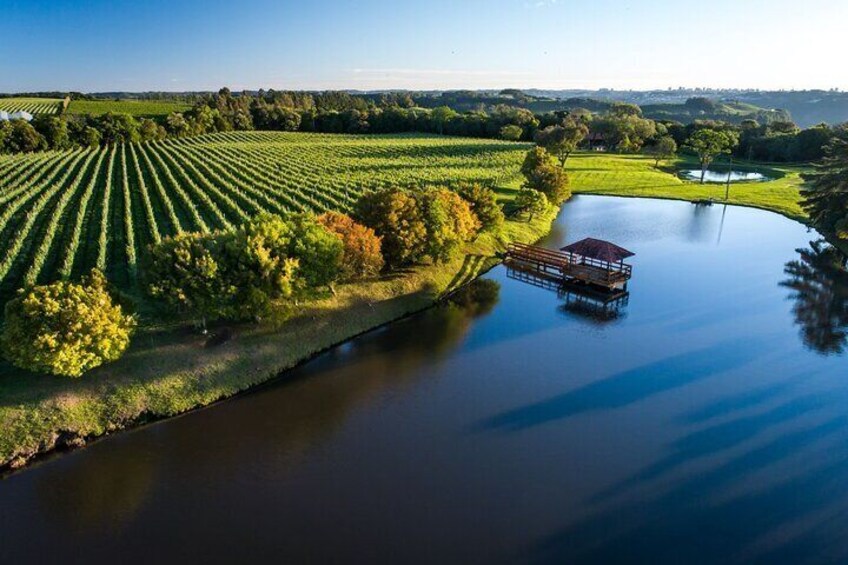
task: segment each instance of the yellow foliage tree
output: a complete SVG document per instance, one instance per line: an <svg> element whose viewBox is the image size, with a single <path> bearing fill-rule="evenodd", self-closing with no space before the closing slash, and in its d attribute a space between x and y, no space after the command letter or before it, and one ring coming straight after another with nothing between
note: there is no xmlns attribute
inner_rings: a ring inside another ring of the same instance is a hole
<svg viewBox="0 0 848 565"><path fill-rule="evenodd" d="M120 305L114 303L108 291L106 278L100 271L95 270L80 284L63 281L22 290L20 295L7 304L5 310L5 324L1 341L5 356L16 366L33 371L65 376L78 377L88 370L121 357L127 348L137 322L133 316L124 314Z"/></svg>

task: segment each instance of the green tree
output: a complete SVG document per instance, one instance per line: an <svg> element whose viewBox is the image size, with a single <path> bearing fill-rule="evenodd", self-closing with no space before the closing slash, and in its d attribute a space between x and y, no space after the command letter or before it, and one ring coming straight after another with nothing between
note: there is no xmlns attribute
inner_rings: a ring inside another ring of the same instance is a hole
<svg viewBox="0 0 848 565"><path fill-rule="evenodd" d="M142 272L148 282L147 289L151 296L161 299L182 314L187 314L200 321L205 326L206 321L229 316L233 298L238 290L229 285L224 272L225 265L222 247L227 243L215 234L183 233L166 239L151 248Z"/></svg>
<svg viewBox="0 0 848 565"><path fill-rule="evenodd" d="M632 152L639 151L646 141L655 136L657 132L656 123L652 120L644 118L632 111L611 111L608 114L594 118L591 123L592 132L602 135L608 147L617 151L626 152Z"/></svg>
<svg viewBox="0 0 848 565"><path fill-rule="evenodd" d="M544 193L534 189L525 187L519 190L514 202L516 208L519 212L527 214L529 216L528 220L531 221L535 216L546 212L550 205L549 201Z"/></svg>
<svg viewBox="0 0 848 565"><path fill-rule="evenodd" d="M190 132L190 124L182 113L172 112L166 117L166 130L172 135L178 137L187 136Z"/></svg>
<svg viewBox="0 0 848 565"><path fill-rule="evenodd" d="M267 316L284 317L288 310L286 300L292 297L303 284L299 279L299 260L290 255L294 233L291 223L279 216L268 214L262 214L243 226L233 234L223 233L216 236L223 241L220 263L223 268L220 276L227 292L221 295L227 302L220 315L235 319L261 319Z"/></svg>
<svg viewBox="0 0 848 565"><path fill-rule="evenodd" d="M718 155L731 153L738 143L738 136L735 132L727 130L718 130L710 128L703 128L696 131L691 135L687 141L686 145L694 151L698 156L701 169L700 181L703 185L706 172L711 164Z"/></svg>
<svg viewBox="0 0 848 565"><path fill-rule="evenodd" d="M460 185L456 192L470 204L472 210L477 217L483 230L495 230L503 224L505 218L503 211L497 200L497 196L493 190L478 183Z"/></svg>
<svg viewBox="0 0 848 565"><path fill-rule="evenodd" d="M422 211L422 215L427 232L426 243L426 255L437 262L449 260L461 244L472 239L476 234L480 226L479 221L472 211L468 202L449 189L439 187L418 191L414 194Z"/></svg>
<svg viewBox="0 0 848 565"><path fill-rule="evenodd" d="M100 146L102 139L100 132L96 129L87 125L82 132L82 136L81 143L85 146L91 148L95 148Z"/></svg>
<svg viewBox="0 0 848 565"><path fill-rule="evenodd" d="M677 144L671 136L666 135L658 139L655 145L651 146L648 151L653 157L655 161L655 168L658 168L660 161L672 158L677 152Z"/></svg>
<svg viewBox="0 0 848 565"><path fill-rule="evenodd" d="M803 176L807 182L801 192L802 198L802 205L807 212L814 226L828 236L834 235L841 240L848 239L848 140L836 138L827 146L825 157L817 167L816 172Z"/></svg>
<svg viewBox="0 0 848 565"><path fill-rule="evenodd" d="M89 118L93 125L100 132L103 144L110 144L136 142L140 141L139 127L139 123L134 117L127 114L117 114L109 112L93 119Z"/></svg>
<svg viewBox="0 0 848 565"><path fill-rule="evenodd" d="M158 125L153 119L143 118L140 121L139 133L141 141L161 140L167 136L167 133L163 127Z"/></svg>
<svg viewBox="0 0 848 565"><path fill-rule="evenodd" d="M555 156L559 160L561 168L564 168L569 157L572 152L576 151L590 131L584 122L568 117L563 120L562 125L555 125L547 127L537 132L535 138L536 143L546 149L548 153Z"/></svg>
<svg viewBox="0 0 848 565"><path fill-rule="evenodd" d="M288 254L299 262L298 274L302 283L301 289L324 287L329 287L340 277L344 246L340 239L331 231L316 221L315 216L310 214L299 214L291 218L292 234L289 247Z"/></svg>
<svg viewBox="0 0 848 565"><path fill-rule="evenodd" d="M32 125L38 132L44 136L47 146L54 149L67 149L71 147L71 142L67 120L65 118L47 115L40 115L33 120Z"/></svg>
<svg viewBox="0 0 848 565"><path fill-rule="evenodd" d="M570 197L570 190L568 184L568 177L564 170L559 166L551 155L543 147L537 146L529 150L520 170L526 180L524 186L543 192L550 202L558 204Z"/></svg>
<svg viewBox="0 0 848 565"><path fill-rule="evenodd" d="M435 108L431 111L430 118L436 129L436 133L443 134L445 127L452 119L458 118L459 114L448 106L440 106Z"/></svg>
<svg viewBox="0 0 848 565"><path fill-rule="evenodd" d="M108 291L105 277L95 269L81 284L62 281L21 291L20 295L6 305L2 344L5 357L19 368L57 375L76 377L97 366L120 358L127 348L136 324L135 318L124 314L120 306L114 303Z"/></svg>
<svg viewBox="0 0 848 565"><path fill-rule="evenodd" d="M24 120L14 120L3 126L6 130L3 142L3 149L7 152L13 153L24 152L34 152L46 148L47 144L45 139L31 124Z"/></svg>
<svg viewBox="0 0 848 565"><path fill-rule="evenodd" d="M507 141L516 141L520 140L523 134L523 129L519 126L511 124L503 126L500 130L499 133L500 138Z"/></svg>
<svg viewBox="0 0 848 565"><path fill-rule="evenodd" d="M389 188L383 190L364 194L356 204L354 217L363 224L373 229L382 239L382 250L386 263L391 266L413 263L421 260L426 255L427 230L421 209L415 196L399 188Z"/></svg>

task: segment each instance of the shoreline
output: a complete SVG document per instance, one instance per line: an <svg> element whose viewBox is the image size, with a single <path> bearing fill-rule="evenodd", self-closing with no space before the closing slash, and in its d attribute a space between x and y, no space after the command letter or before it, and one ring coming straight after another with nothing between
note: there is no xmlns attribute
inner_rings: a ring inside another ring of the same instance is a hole
<svg viewBox="0 0 848 565"><path fill-rule="evenodd" d="M136 403L138 410L122 418L106 418L102 428L88 429L83 426L75 430L61 425L48 426L5 444L0 438L0 479L55 455L76 449L119 432L141 427L214 406L220 402L259 390L284 378L287 371L311 360L344 343L437 305L459 289L501 263L499 255L508 243L520 241L531 243L548 235L561 207L531 222L508 220L498 234L484 234L466 247L464 254L444 265L428 265L410 269L399 277L390 277L369 283L350 285L357 290L342 307L323 307L324 299L274 330L266 327L240 328L234 340L212 350L211 357L220 349L230 361L242 365L257 358L251 356L260 347L267 356L269 345L273 352L252 368L223 367L197 352L206 338L182 329L138 337L138 341L151 340L149 349L135 347L125 362L119 361L95 371L108 381L109 375L120 371L122 366L164 349L193 349L183 360L190 368L171 369L171 373L152 377L154 381L176 378L181 386L190 386L184 394L187 403L157 407L154 399ZM578 190L575 195L639 198L695 202L690 198L682 197L629 195ZM121 386L106 383L100 394L88 400L102 407L120 396ZM389 292L372 304L366 299L373 286L391 285L398 283L403 290ZM286 352L286 340L314 332L306 347ZM804 220L776 210L750 204L731 202L727 205L747 207L775 213L808 226ZM196 396L190 382L197 379L212 385L205 395ZM29 420L25 414L12 423L0 419L4 428L25 426ZM154 336L163 342L154 345ZM470 258L477 263L468 268ZM221 382L215 381L215 369ZM61 380L62 385L74 385ZM130 387L135 383L121 383ZM176 384L168 381L166 387Z"/></svg>
<svg viewBox="0 0 848 565"><path fill-rule="evenodd" d="M78 449L116 433L142 427L213 406L220 402L260 389L284 378L287 371L355 338L428 309L447 299L451 294L501 263L500 255L508 243L537 241L549 233L560 208L552 208L550 212L529 222L508 220L498 234L485 233L466 246L465 253L445 264L414 267L401 274L339 288L340 299L323 299L304 307L303 311L277 328L239 326L235 338L213 349L205 345L207 338L184 328L139 335L125 358L98 368L80 379L69 381L53 377L32 375L33 379L48 381L50 393L11 416L0 412L0 424L9 434L0 440L0 479L58 454ZM148 362L159 356L181 355L181 366L165 370L159 375L143 374L158 370ZM86 403L81 412L101 410L96 418L80 421L75 415L79 403ZM47 425L34 422L42 412L49 412ZM367 296L376 288L381 291L372 303ZM168 390L172 392L168 400L156 397ZM149 385L145 395L138 395L138 388ZM126 379L126 372L137 372L136 378ZM118 375L123 375L123 382L109 382ZM13 398L5 402L7 406L15 403ZM327 305L341 301L342 306Z"/></svg>

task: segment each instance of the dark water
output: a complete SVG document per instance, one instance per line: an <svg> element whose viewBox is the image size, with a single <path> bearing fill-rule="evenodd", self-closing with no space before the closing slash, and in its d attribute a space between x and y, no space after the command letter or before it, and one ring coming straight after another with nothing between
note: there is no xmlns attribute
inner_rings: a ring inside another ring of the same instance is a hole
<svg viewBox="0 0 848 565"><path fill-rule="evenodd" d="M0 562L224 562L336 563L787 562L844 562L848 554L848 363L845 357L848 286L833 265L839 259L802 226L772 214L743 208L697 207L686 203L579 197L566 206L548 243L552 247L590 235L609 239L637 252L629 300L603 309L577 295L563 295L510 278L503 267L457 301L358 339L293 372L289 380L207 410L111 438L0 481Z"/></svg>

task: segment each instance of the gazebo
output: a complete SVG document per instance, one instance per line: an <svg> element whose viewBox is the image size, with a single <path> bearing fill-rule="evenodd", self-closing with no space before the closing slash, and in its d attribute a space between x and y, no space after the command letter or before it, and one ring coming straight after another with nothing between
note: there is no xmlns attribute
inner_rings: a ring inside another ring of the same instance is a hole
<svg viewBox="0 0 848 565"><path fill-rule="evenodd" d="M577 281L603 286L610 289L619 288L626 288L627 281L631 278L632 270L631 265L624 263L624 259L634 256L633 252L607 241L591 238L585 238L560 249L568 256L568 264L563 267L563 275Z"/></svg>

